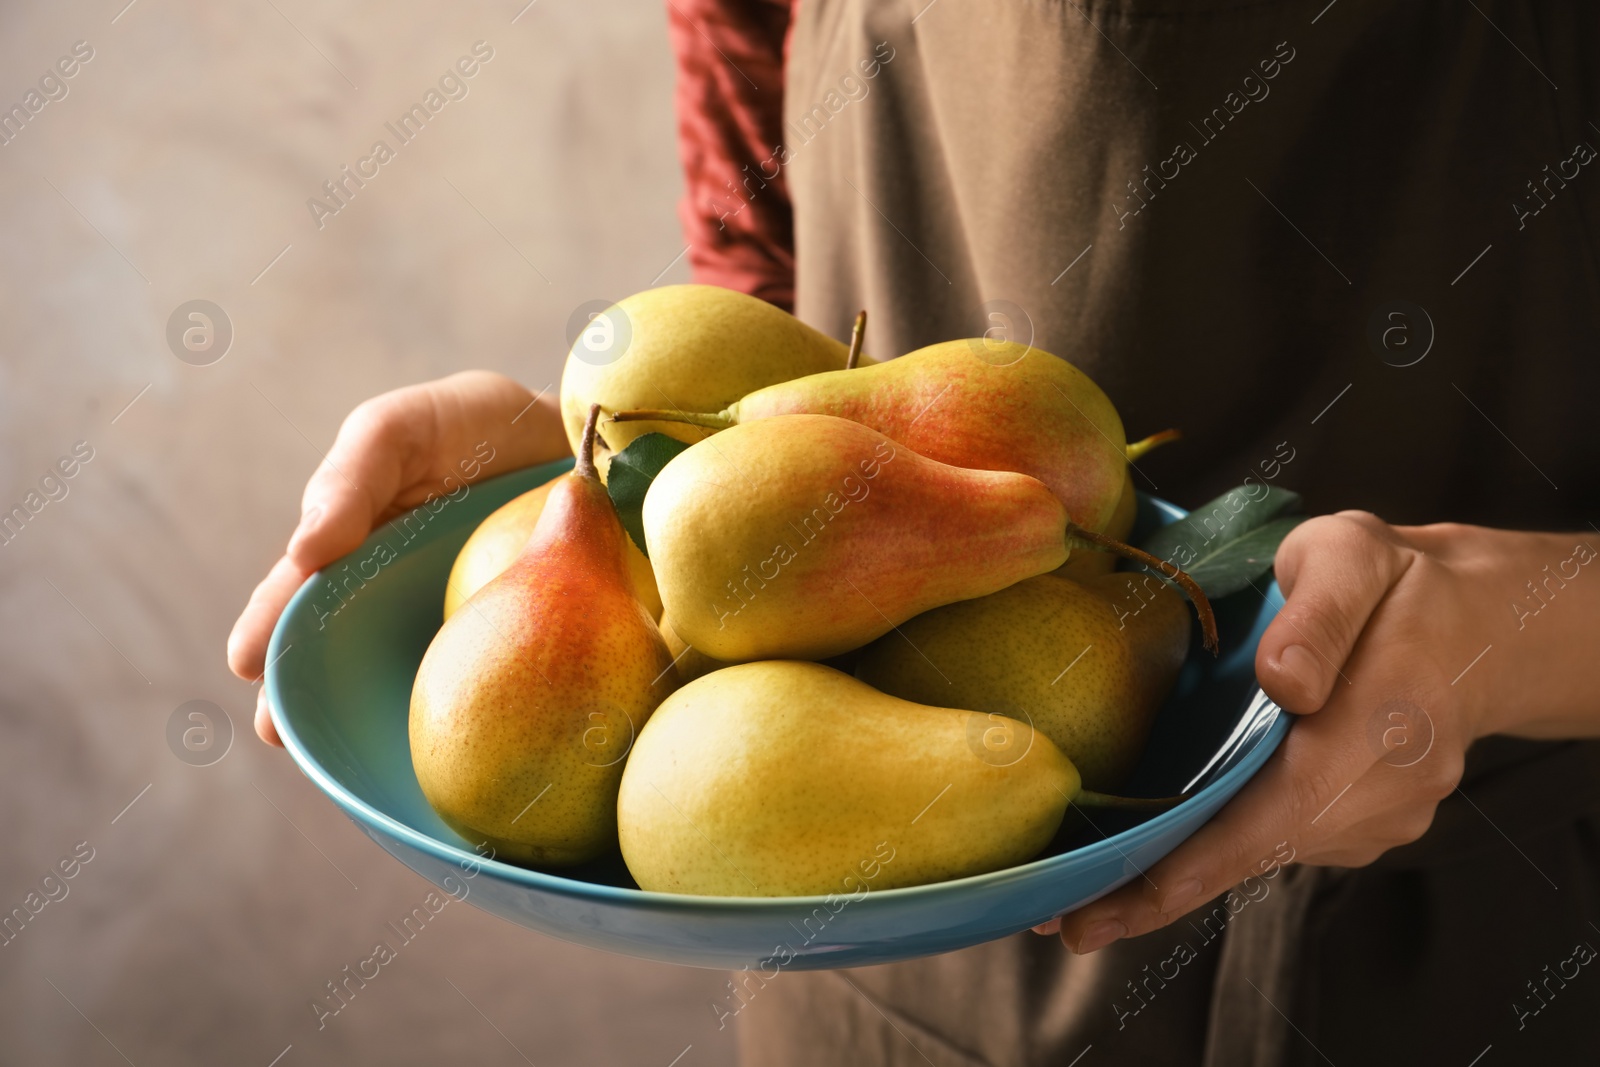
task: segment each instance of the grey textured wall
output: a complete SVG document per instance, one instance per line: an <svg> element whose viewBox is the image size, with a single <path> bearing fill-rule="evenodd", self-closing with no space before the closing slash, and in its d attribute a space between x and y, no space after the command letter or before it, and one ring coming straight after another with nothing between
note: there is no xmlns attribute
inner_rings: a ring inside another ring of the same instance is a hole
<svg viewBox="0 0 1600 1067"><path fill-rule="evenodd" d="M458 4L161 0L29 1L0 9L0 107L18 103L78 40L94 52L0 153L0 511L24 500L48 468L83 440L94 455L0 554L0 912L20 904L81 841L94 851L55 901L0 950L0 1064L271 1064L297 1064L420 1063L667 1064L693 1043L680 1067L732 1061L731 1042L706 1007L722 976L605 956L542 938L467 908L451 909L320 1033L307 1003L329 977L367 952L383 923L417 904L428 887L369 841L250 728L255 691L226 672L222 646L232 619L291 531L301 486L347 410L368 395L470 366L500 369L539 389L558 377L566 318L580 302L646 288L682 249L673 210L678 188L663 4L653 0L591 6L551 0ZM495 51L468 86L320 231L304 203L481 39ZM169 714L188 699L214 700L230 714L237 739L220 763L196 769L173 757L163 737ZM231 317L236 339L220 363L191 367L168 351L165 323L180 303L212 299ZM685 280L681 261L660 280Z"/></svg>

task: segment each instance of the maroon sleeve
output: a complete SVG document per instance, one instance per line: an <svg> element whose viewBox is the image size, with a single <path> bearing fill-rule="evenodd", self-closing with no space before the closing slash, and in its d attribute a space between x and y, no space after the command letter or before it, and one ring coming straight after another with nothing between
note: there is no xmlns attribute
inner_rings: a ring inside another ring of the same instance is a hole
<svg viewBox="0 0 1600 1067"><path fill-rule="evenodd" d="M791 206L775 152L781 140L784 46L791 13L791 0L667 0L669 33L677 62L676 108L686 191L679 210L695 281L738 289L792 310L794 294L794 256Z"/></svg>

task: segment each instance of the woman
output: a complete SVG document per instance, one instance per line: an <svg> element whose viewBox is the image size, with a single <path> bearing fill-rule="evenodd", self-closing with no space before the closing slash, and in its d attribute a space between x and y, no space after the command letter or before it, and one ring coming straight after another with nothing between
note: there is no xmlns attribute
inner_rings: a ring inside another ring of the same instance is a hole
<svg viewBox="0 0 1600 1067"><path fill-rule="evenodd" d="M855 971L780 974L738 1014L746 1063L1212 1064L1545 1062L1592 1047L1599 1032L1585 970L1600 940L1600 744L1600 709L1600 567L1600 463L1584 422L1599 386L1600 278L1588 219L1600 208L1595 43L1600 13L1574 3L1438 5L1149 0L874 3L808 0L798 8L671 0L688 193L684 215L697 277L762 294L839 337L859 306L872 310L868 349L885 354L994 330L1073 360L1107 389L1134 435L1181 424L1187 440L1142 464L1143 485L1193 503L1268 467L1320 513L1283 543L1276 569L1288 603L1262 641L1255 667L1265 690L1300 719L1272 761L1212 823L1140 879L1043 929L1063 942L1028 935L925 961ZM307 489L300 529L235 626L229 663L255 678L272 621L309 571L355 546L373 524L418 501L457 455L532 398L499 376L468 374L390 394L357 408ZM547 402L493 440L510 465L544 460L564 447L553 412Z"/></svg>

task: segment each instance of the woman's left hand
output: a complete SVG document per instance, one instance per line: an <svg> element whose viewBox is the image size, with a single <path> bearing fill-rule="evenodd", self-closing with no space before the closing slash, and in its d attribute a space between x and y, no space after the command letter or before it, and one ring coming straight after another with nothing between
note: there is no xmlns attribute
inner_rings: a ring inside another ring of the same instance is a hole
<svg viewBox="0 0 1600 1067"><path fill-rule="evenodd" d="M1299 863L1357 867L1424 834L1440 801L1456 789L1470 743L1492 732L1552 737L1600 735L1592 635L1600 629L1600 567L1589 567L1600 539L1584 535L1520 533L1456 525L1392 527L1367 512L1346 512L1307 521L1293 531L1277 552L1276 573L1287 602L1259 644L1255 669L1264 692L1299 719L1270 761L1216 817L1162 861L1120 890L1035 930L1059 933L1066 946L1082 954L1163 927L1289 855Z"/></svg>

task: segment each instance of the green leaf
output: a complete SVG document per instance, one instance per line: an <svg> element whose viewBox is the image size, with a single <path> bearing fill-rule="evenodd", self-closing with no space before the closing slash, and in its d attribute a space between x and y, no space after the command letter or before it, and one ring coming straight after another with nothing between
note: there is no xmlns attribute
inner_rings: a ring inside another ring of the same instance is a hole
<svg viewBox="0 0 1600 1067"><path fill-rule="evenodd" d="M1181 567L1199 583L1208 597L1216 600L1247 588L1271 568L1278 544L1304 518L1285 514L1297 510L1302 498L1291 490L1259 485L1235 488L1191 512L1189 516L1155 531L1139 548Z"/></svg>
<svg viewBox="0 0 1600 1067"><path fill-rule="evenodd" d="M611 460L607 480L607 487L620 520L630 537L643 553L648 556L642 521L642 508L646 494L655 477L670 460L690 446L686 443L660 433L648 433L634 440Z"/></svg>
<svg viewBox="0 0 1600 1067"><path fill-rule="evenodd" d="M1273 566L1277 548L1292 529L1305 520L1305 516L1284 516L1270 521L1237 538L1210 546L1185 569L1195 580L1210 599L1217 600L1251 586Z"/></svg>
<svg viewBox="0 0 1600 1067"><path fill-rule="evenodd" d="M1296 493L1273 486L1240 487L1225 493L1193 511L1185 518L1158 529L1138 547L1158 557L1183 565L1180 556L1207 550L1245 535L1285 513L1298 509L1301 497Z"/></svg>

